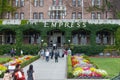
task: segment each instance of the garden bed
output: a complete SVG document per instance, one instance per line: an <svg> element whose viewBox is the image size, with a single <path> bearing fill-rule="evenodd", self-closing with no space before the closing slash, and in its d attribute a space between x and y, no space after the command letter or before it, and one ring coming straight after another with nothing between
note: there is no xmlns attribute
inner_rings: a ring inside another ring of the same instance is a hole
<svg viewBox="0 0 120 80"><path fill-rule="evenodd" d="M39 58L39 56L30 56L29 54L29 56L15 57L15 59L11 60L8 62L4 64L0 64L0 77L3 77L4 73L7 69L13 68L14 69L17 64L20 64L22 68L31 63Z"/></svg>
<svg viewBox="0 0 120 80"><path fill-rule="evenodd" d="M104 79L108 78L108 75L106 71L98 68L98 66L92 62L90 60L87 56L68 56L68 66L67 64L68 68L67 75L68 78L77 79Z"/></svg>

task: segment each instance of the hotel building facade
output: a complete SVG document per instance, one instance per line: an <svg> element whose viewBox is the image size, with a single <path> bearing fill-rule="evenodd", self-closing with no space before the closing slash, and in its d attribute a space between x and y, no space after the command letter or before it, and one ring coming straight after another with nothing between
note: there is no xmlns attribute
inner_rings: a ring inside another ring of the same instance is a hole
<svg viewBox="0 0 120 80"><path fill-rule="evenodd" d="M106 3L105 0L14 0L13 4L17 9L18 10L14 12L14 16L11 16L11 14L9 11L6 15L6 18L9 19L111 19L113 18L113 14L110 8L109 10L108 8L105 3Z"/></svg>
<svg viewBox="0 0 120 80"><path fill-rule="evenodd" d="M14 19L13 23L14 22L20 22L16 20L32 20L33 22L37 20L43 21L44 22L37 26L37 25L30 24L22 28L27 28L24 30L20 27L19 27L21 31L20 32L23 44L42 44L40 43L45 42L49 45L47 46L51 46L55 43L59 47L63 46L63 44L68 43L70 44L71 43L78 45L93 45L90 43L93 43L97 45L113 45L115 42L115 38L114 34L115 30L112 30L107 27L105 27L109 25L104 25L104 27L101 28L99 24L93 25L95 24L92 24L94 28L97 25L99 29L97 30L93 30L89 25L85 24L82 23L82 21L86 20L89 24L90 21L94 22L96 21L101 24L105 22L106 22L107 19L111 19L113 18L112 11L106 7L103 1L105 0L14 0L13 5L18 8L17 9L14 13L14 14L12 17L10 12L7 13L6 18L6 19L10 20ZM17 39L15 38L20 38L15 36L19 36L18 30L17 28L13 29L9 29L11 28L7 26L5 30L3 25L1 25L0 36L0 44L13 44L17 43ZM81 22L82 26L86 26L87 27L73 28L76 27L75 25L71 28L64 27L67 25L67 26L70 25L66 22L71 22L70 26L71 25L73 21L77 22L79 26L79 21L81 21ZM44 21L47 22L51 22L52 26L57 26L53 28L51 28L51 24L46 26L50 26L49 28L44 27L45 24ZM63 24L62 24L58 26L59 21L63 21ZM101 20L103 20L102 23L99 22L101 22ZM23 26L21 25L16 25L19 26ZM60 26L63 26L61 29ZM110 23L112 23L111 20ZM15 27L15 25L12 26ZM58 21L57 23L55 22Z"/></svg>

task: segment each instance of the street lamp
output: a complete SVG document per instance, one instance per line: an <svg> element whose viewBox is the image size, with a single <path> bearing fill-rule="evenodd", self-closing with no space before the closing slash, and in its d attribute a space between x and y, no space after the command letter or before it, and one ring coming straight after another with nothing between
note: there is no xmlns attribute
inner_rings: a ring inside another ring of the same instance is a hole
<svg viewBox="0 0 120 80"><path fill-rule="evenodd" d="M70 49L70 41L72 40L68 40L69 47Z"/></svg>
<svg viewBox="0 0 120 80"><path fill-rule="evenodd" d="M45 40L41 40L41 48L43 45L43 41Z"/></svg>

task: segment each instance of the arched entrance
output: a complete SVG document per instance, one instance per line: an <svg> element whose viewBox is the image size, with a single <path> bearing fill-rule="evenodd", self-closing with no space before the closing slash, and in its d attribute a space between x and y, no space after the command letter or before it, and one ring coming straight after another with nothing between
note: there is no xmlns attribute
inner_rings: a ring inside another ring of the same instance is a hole
<svg viewBox="0 0 120 80"><path fill-rule="evenodd" d="M114 44L114 40L113 33L109 30L100 30L102 31L98 31L96 34L96 43L99 45L110 45Z"/></svg>
<svg viewBox="0 0 120 80"><path fill-rule="evenodd" d="M23 40L25 41L22 41L26 44L37 44L41 43L41 39L39 31L37 31L33 29L31 29L23 31Z"/></svg>
<svg viewBox="0 0 120 80"><path fill-rule="evenodd" d="M88 45L90 42L90 31L82 29L78 29L80 30L76 30L72 31L72 43L77 44L84 45Z"/></svg>
<svg viewBox="0 0 120 80"><path fill-rule="evenodd" d="M48 44L48 46L51 47L54 45L52 44L56 44L57 47L61 47L65 42L65 37L64 34L66 33L60 30L56 29L54 30L48 31L47 34L48 38L47 36Z"/></svg>
<svg viewBox="0 0 120 80"><path fill-rule="evenodd" d="M0 34L0 44L14 44L16 42L15 39L15 34L17 34L13 31L9 29L5 29L1 31Z"/></svg>

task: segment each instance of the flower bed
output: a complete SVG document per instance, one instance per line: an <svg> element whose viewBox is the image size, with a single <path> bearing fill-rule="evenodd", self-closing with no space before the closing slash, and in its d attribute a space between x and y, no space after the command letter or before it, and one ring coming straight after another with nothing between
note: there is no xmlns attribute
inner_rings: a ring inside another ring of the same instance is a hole
<svg viewBox="0 0 120 80"><path fill-rule="evenodd" d="M0 77L3 77L3 74L7 69L8 66L8 69L12 69L10 68L14 69L16 65L17 64L21 64L22 67L24 67L29 64L35 60L39 58L39 56L32 56L29 55L21 57L16 57L12 60L5 64L0 64ZM7 67L6 68L6 66L7 66Z"/></svg>
<svg viewBox="0 0 120 80"><path fill-rule="evenodd" d="M74 77L76 78L85 79L100 79L107 78L108 75L106 71L101 69L99 69L95 66L97 65L92 64L89 59L84 57L85 56L72 56L71 59L73 72L72 72Z"/></svg>

